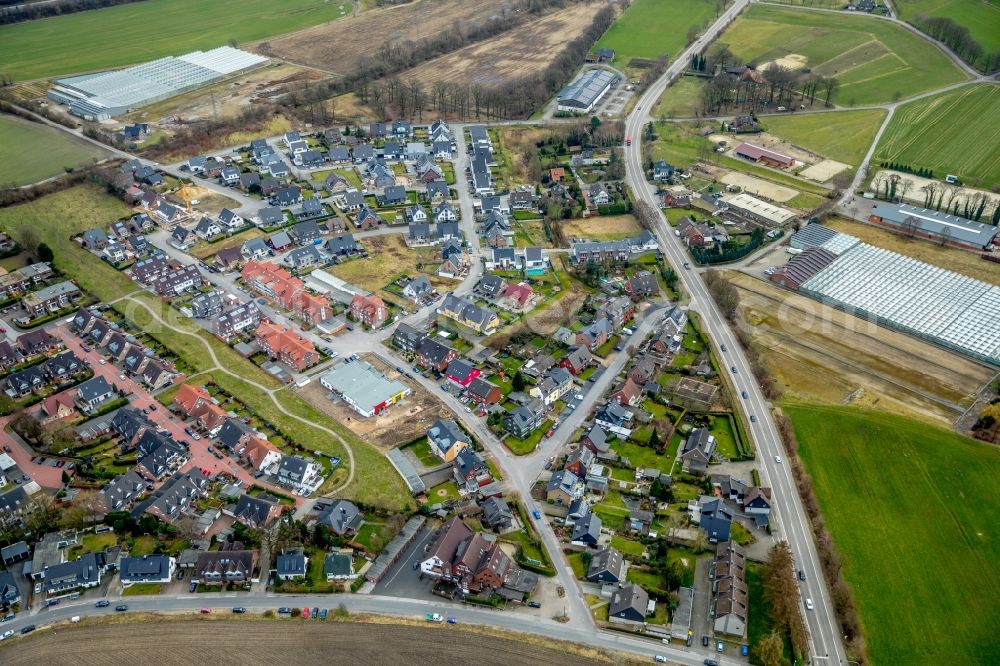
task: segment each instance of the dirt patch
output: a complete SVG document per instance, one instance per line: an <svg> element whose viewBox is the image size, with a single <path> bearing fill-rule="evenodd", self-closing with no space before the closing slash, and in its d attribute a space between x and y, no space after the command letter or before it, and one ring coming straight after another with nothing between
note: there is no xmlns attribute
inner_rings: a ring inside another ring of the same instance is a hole
<svg viewBox="0 0 1000 666"><path fill-rule="evenodd" d="M256 43L249 48L262 54L313 67L330 73L344 75L357 69L360 63L379 51L382 46L426 38L447 30L462 29L463 25L479 21L495 12L496 4L490 0L464 0L458 3L451 0L424 0L399 6L373 10L294 33Z"/></svg>
<svg viewBox="0 0 1000 666"><path fill-rule="evenodd" d="M767 361L786 391L786 398L837 404L855 403L941 425L949 426L964 410L980 387L994 375L992 370L973 361L903 334L883 328L741 273L727 273L727 278L739 288L742 309L754 339L761 346Z"/></svg>
<svg viewBox="0 0 1000 666"><path fill-rule="evenodd" d="M619 655L612 656L603 652L530 636L518 641L515 634L495 635L475 627L429 626L425 624L316 622L290 619L254 622L250 617L240 621L213 620L158 621L151 615L150 621L94 625L63 626L57 631L44 631L23 639L8 641L0 648L0 658L6 666L32 666L43 663L54 666L129 664L136 666L153 666L163 662L163 654L149 649L150 645L170 646L169 663L194 666L209 663L225 666L243 666L248 663L320 663L329 661L332 654L350 655L351 663L378 665L406 663L431 663L447 666L468 664L469 644L474 644L481 655L497 655L478 659L485 664L502 663L508 666L532 666L541 663L571 666L581 663L581 655L590 663L621 663Z"/></svg>
<svg viewBox="0 0 1000 666"><path fill-rule="evenodd" d="M907 237L881 228L840 217L835 217L823 221L828 226L842 232L859 238L864 242L902 254L936 266L996 285L1000 285L1000 264L981 260L978 253L953 248L945 247L923 239Z"/></svg>
<svg viewBox="0 0 1000 666"><path fill-rule="evenodd" d="M739 172L734 171L726 174L719 179L725 184L738 186L747 193L753 195L759 194L773 201L780 202L787 202L799 194L796 190Z"/></svg>
<svg viewBox="0 0 1000 666"><path fill-rule="evenodd" d="M536 20L496 37L431 60L415 68L402 72L398 78L403 81L419 80L427 88L436 81L460 82L488 87L496 86L526 74L544 69L567 43L585 31L602 5L595 4L578 4Z"/></svg>
<svg viewBox="0 0 1000 666"><path fill-rule="evenodd" d="M383 451L411 441L425 434L427 429L439 418L448 418L448 412L437 398L371 354L364 356L364 360L370 363L382 372L386 377L400 381L410 387L413 393L398 404L381 414L371 418L364 418L341 401L330 400L330 392L315 380L304 387L297 388L296 392L316 407L349 429L363 439Z"/></svg>
<svg viewBox="0 0 1000 666"><path fill-rule="evenodd" d="M851 169L851 166L834 160L825 159L801 171L798 175L805 178L819 182L827 182L846 169Z"/></svg>
<svg viewBox="0 0 1000 666"><path fill-rule="evenodd" d="M582 237L598 240L616 240L640 235L643 230L633 215L618 215L616 216L599 216L569 220L563 223L563 231L567 238Z"/></svg>
<svg viewBox="0 0 1000 666"><path fill-rule="evenodd" d="M526 183L532 182L532 178L527 169L524 157L526 153L533 153L537 150L536 143L552 136L553 132L549 129L527 126L515 126L513 127L503 127L498 129L503 147L506 148L511 162L511 172L515 181Z"/></svg>
<svg viewBox="0 0 1000 666"><path fill-rule="evenodd" d="M418 248L410 248L406 246L403 233L364 238L363 243L370 255L370 259L357 259L326 268L328 272L352 284L377 294L384 299L404 306L408 303L406 299L386 291L385 287L400 274L405 274L412 278L422 274L426 275L435 288L450 288L454 283L448 279L437 277L436 271L441 262L439 251L432 247Z"/></svg>
<svg viewBox="0 0 1000 666"><path fill-rule="evenodd" d="M806 56L798 54L788 54L780 58L770 61L764 63L759 66L760 70L765 71L770 68L775 66L782 67L786 69L796 71L804 69L808 65L808 60Z"/></svg>

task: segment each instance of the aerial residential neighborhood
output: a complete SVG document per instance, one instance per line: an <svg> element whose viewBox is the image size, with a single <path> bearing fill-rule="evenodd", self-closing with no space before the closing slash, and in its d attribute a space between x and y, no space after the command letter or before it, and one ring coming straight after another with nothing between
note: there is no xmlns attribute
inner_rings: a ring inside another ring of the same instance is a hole
<svg viewBox="0 0 1000 666"><path fill-rule="evenodd" d="M31 0L0 9L0 661L15 663L120 663L123 645L165 645L168 663L289 661L324 651L363 663L468 663L470 643L482 663L873 664L988 663L995 649L996 501L987 484L1000 470L1000 140L987 121L1000 113L998 20L990 3L769 2L688 0L413 0L280 3Z"/></svg>

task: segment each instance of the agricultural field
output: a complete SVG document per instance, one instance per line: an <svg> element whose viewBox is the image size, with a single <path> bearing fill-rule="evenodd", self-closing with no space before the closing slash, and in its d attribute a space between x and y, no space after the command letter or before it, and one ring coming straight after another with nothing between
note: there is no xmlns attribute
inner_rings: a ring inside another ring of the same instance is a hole
<svg viewBox="0 0 1000 666"><path fill-rule="evenodd" d="M0 115L0 145L4 146L0 154L0 185L5 186L30 184L64 173L65 168L79 167L109 156L108 152L88 142L51 127L9 115Z"/></svg>
<svg viewBox="0 0 1000 666"><path fill-rule="evenodd" d="M20 23L0 28L0 72L16 80L26 80L119 67L199 49L204 50L224 45L233 39L238 43L266 38L333 20L341 16L340 4L313 0L286 0L279 4L265 0L218 0L209 4L194 0L147 0L142 2ZM197 15L196 25L192 24L192 15ZM344 3L349 12L350 2Z"/></svg>
<svg viewBox="0 0 1000 666"><path fill-rule="evenodd" d="M595 46L614 49L616 54L613 64L620 67L629 67L633 58L656 60L662 55L667 55L672 59L681 52L686 44L689 29L694 28L700 31L717 16L717 9L725 4L714 0L672 0L668 3L661 0L634 0Z"/></svg>
<svg viewBox="0 0 1000 666"><path fill-rule="evenodd" d="M959 25L967 28L972 36L983 48L984 53L992 53L1000 50L1000 32L997 28L1000 23L1000 5L994 0L897 0L893 4L894 8L904 20L911 21L917 16L921 14L931 17L943 17L952 19Z"/></svg>
<svg viewBox="0 0 1000 666"><path fill-rule="evenodd" d="M78 625L60 627L58 631L41 631L23 639L6 641L0 648L0 660L7 666L24 666L44 663L48 666L69 666L81 663L109 663L108 655L115 655L115 662L146 666L162 663L162 656L148 648L152 645L170 645L170 663L184 666L208 663L228 665L244 663L251 654L255 663L285 663L291 655L304 664L328 661L331 654L350 655L351 662L363 664L432 663L442 666L467 665L470 643L483 654L503 655L503 661L510 666L534 666L541 663L557 666L574 666L581 663L607 664L622 663L620 656L570 643L509 632L443 627L376 621L369 623L328 620L319 624L286 619L264 620L251 613L232 621L227 609L226 615L214 614L207 618L169 620L161 616L136 614L96 622L86 619ZM335 599L322 603L335 613Z"/></svg>
<svg viewBox="0 0 1000 666"><path fill-rule="evenodd" d="M751 337L759 346L765 360L774 373L788 399L837 405L844 404L875 408L941 427L947 427L967 409L978 390L994 377L995 371L984 365L910 336L881 327L745 274L726 271L726 278L738 288L743 317L749 324ZM757 269L770 263L763 259L750 268Z"/></svg>
<svg viewBox="0 0 1000 666"><path fill-rule="evenodd" d="M766 131L815 154L857 167L863 159L886 115L886 110L872 109L829 113L775 116L769 116L762 119L762 124Z"/></svg>
<svg viewBox="0 0 1000 666"><path fill-rule="evenodd" d="M381 46L402 38L414 40L419 36L428 37L453 28L456 23L460 25L474 22L487 14L494 4L491 0L465 0L458 2L447 0L423 0L394 7L374 9L356 16L350 16L336 23L327 23L296 32L267 40L254 45L253 49L264 55L272 55L287 61L312 67L328 73L343 75L355 70L361 61L375 53Z"/></svg>
<svg viewBox="0 0 1000 666"><path fill-rule="evenodd" d="M618 240L637 236L642 233L642 229L638 222L632 214L611 216L594 216L569 220L563 223L562 229L567 237L583 237L595 240Z"/></svg>
<svg viewBox="0 0 1000 666"><path fill-rule="evenodd" d="M957 175L964 183L991 189L1000 184L1000 135L991 129L989 119L1000 117L1000 88L991 84L969 85L937 96L916 101L899 107L882 137L872 161L877 165L884 161L905 164L914 168L930 168L938 179L948 174Z"/></svg>
<svg viewBox="0 0 1000 666"><path fill-rule="evenodd" d="M492 87L544 68L563 50L565 43L580 35L590 26L595 15L601 9L599 4L576 4L527 23L493 38L479 42L431 60L399 74L400 81L420 81L427 91L437 81L470 83Z"/></svg>
<svg viewBox="0 0 1000 666"><path fill-rule="evenodd" d="M968 78L946 55L922 38L894 24L868 17L752 5L720 38L741 59L761 66L780 59L782 65L809 68L812 73L837 79L840 87L832 100L839 104L850 106L891 102Z"/></svg>
<svg viewBox="0 0 1000 666"><path fill-rule="evenodd" d="M997 556L1000 534L996 528L1000 516L993 486L1000 471L1000 451L995 447L898 416L838 406L796 405L785 406L800 444L799 453L812 479L826 525L842 554L844 576L852 588L864 627L872 664L898 663L902 654L907 664L986 663L996 644L996 627L1000 625L1000 609L992 592L1000 587Z"/></svg>

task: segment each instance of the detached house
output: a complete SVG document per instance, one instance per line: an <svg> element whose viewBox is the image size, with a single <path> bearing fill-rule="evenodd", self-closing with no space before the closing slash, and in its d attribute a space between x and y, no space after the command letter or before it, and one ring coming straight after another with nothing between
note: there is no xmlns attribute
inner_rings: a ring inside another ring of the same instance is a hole
<svg viewBox="0 0 1000 666"><path fill-rule="evenodd" d="M460 429L455 421L438 419L427 431L427 440L433 452L445 462L452 462L458 453L469 445L469 437Z"/></svg>

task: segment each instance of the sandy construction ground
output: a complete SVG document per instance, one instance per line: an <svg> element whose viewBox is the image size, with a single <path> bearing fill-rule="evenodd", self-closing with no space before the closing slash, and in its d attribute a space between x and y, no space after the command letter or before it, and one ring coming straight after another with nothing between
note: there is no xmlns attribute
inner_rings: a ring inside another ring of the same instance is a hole
<svg viewBox="0 0 1000 666"><path fill-rule="evenodd" d="M838 174L846 169L851 169L850 165L828 159L825 159L799 172L799 176L820 182L824 182L828 181Z"/></svg>
<svg viewBox="0 0 1000 666"><path fill-rule="evenodd" d="M363 358L381 371L387 378L402 381L414 392L398 404L389 408L386 412L371 418L364 418L340 400L334 401L330 399L330 392L319 384L318 379L303 387L295 389L297 393L319 409L330 416L366 441L384 451L422 436L438 418L448 418L448 412L440 401L414 382L403 377L395 369L369 354Z"/></svg>
<svg viewBox="0 0 1000 666"><path fill-rule="evenodd" d="M457 81L485 86L495 86L515 78L543 69L563 48L565 43L573 39L588 27L601 5L596 3L574 5L507 32L495 38L471 45L447 55L436 58L400 74L399 79L404 81L419 80L426 86L437 81Z"/></svg>
<svg viewBox="0 0 1000 666"><path fill-rule="evenodd" d="M739 172L733 171L722 176L720 180L726 184L739 186L742 190L751 195L758 194L762 195L773 201L780 202L786 202L799 194L796 190Z"/></svg>
<svg viewBox="0 0 1000 666"><path fill-rule="evenodd" d="M374 54L384 45L427 38L460 25L477 21L494 14L501 4L490 0L423 0L419 2L368 11L304 30L255 43L250 49L262 54L313 67L329 73L344 74L354 70L362 60Z"/></svg>
<svg viewBox="0 0 1000 666"><path fill-rule="evenodd" d="M892 174L898 174L901 178L912 181L914 185L903 198L912 204L923 205L925 192L921 189L932 183L941 188L954 188L956 192L955 196L961 199L986 191L966 187L945 185L941 180L925 178L888 169L879 169L875 176L883 175L887 180ZM994 200L998 197L994 194L987 192ZM949 202L947 194L943 201Z"/></svg>
<svg viewBox="0 0 1000 666"><path fill-rule="evenodd" d="M156 666L160 664L185 665L244 666L248 664L297 664L342 663L394 666L404 664L468 665L470 645L475 645L476 662L485 666L500 664L507 666L532 666L546 664L573 666L582 663L613 663L610 656L595 650L581 650L582 654L573 654L571 649L550 641L543 647L530 642L489 635L484 632L452 626L426 626L414 624L369 624L291 619L260 621L247 618L240 621L225 620L155 621L60 627L57 631L46 631L0 644L0 661L7 666L97 666L101 665Z"/></svg>
<svg viewBox="0 0 1000 666"><path fill-rule="evenodd" d="M761 64L759 70L766 70L773 66L783 67L786 69L796 71L803 69L807 66L808 60L805 56L798 54L789 54L783 57Z"/></svg>
<svg viewBox="0 0 1000 666"><path fill-rule="evenodd" d="M978 389L996 373L990 368L912 337L880 327L753 277L740 273L727 273L727 278L739 288L744 317L751 324L751 334L764 350L766 359L785 390L787 398L838 404L851 403L909 416L948 427L971 402Z"/></svg>

